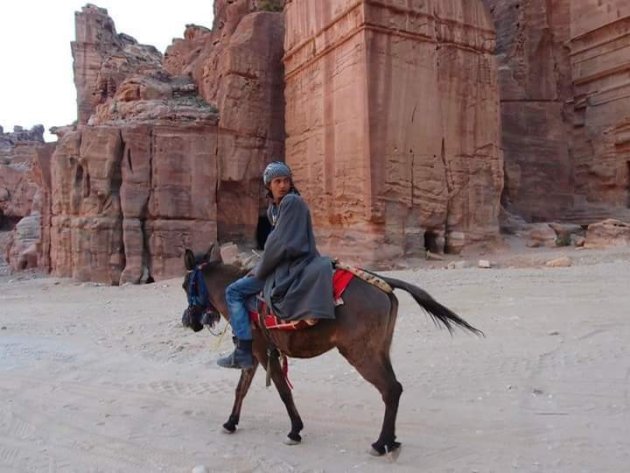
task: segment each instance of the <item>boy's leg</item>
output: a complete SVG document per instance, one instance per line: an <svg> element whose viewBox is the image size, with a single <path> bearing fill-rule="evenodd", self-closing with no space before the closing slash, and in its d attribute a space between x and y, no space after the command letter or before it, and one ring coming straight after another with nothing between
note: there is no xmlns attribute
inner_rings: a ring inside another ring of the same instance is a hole
<svg viewBox="0 0 630 473"><path fill-rule="evenodd" d="M253 367L252 345L252 337L251 328L247 306L247 302L248 298L260 292L264 286L264 282L252 277L244 277L229 285L226 291L226 300L230 317L230 321L235 337L236 348L232 354L217 360L218 365L222 367L241 369L248 369Z"/></svg>

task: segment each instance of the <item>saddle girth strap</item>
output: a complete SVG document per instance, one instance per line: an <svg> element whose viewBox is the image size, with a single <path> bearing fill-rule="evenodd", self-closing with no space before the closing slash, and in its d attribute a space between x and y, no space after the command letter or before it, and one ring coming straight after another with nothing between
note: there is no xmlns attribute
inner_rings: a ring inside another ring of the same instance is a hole
<svg viewBox="0 0 630 473"><path fill-rule="evenodd" d="M354 267L335 259L333 262L335 268L346 270L354 275L359 278L370 284L375 286L380 289L384 292L388 294L394 293L392 287L385 281L374 274L359 268Z"/></svg>

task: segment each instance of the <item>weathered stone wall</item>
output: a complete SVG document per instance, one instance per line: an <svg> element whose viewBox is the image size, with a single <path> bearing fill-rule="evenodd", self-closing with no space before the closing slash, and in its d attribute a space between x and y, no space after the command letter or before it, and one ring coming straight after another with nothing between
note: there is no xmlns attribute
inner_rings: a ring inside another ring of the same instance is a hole
<svg viewBox="0 0 630 473"><path fill-rule="evenodd" d="M503 167L499 143L499 103L494 50L494 33L491 20L480 1L438 1L400 5L392 1L339 0L324 2L312 0L291 0L285 6L287 31L285 37L287 161L293 167L299 186L311 204L322 247L346 258L381 261L404 255L421 254L425 249L459 251L463 245L495 238L498 234L499 200L503 183Z"/></svg>
<svg viewBox="0 0 630 473"><path fill-rule="evenodd" d="M572 147L576 201L575 214L577 218L621 216L630 221L630 3L623 0L585 0L571 4L571 69L574 93L573 105L575 113Z"/></svg>
<svg viewBox="0 0 630 473"><path fill-rule="evenodd" d="M116 33L115 23L108 15L107 10L88 3L81 11L75 13L75 40L71 45L74 62L74 79L77 92L78 124L86 124L99 104L103 104L115 94L119 85L129 74L159 69L163 55L154 47L138 44L136 40L128 35Z"/></svg>
<svg viewBox="0 0 630 473"><path fill-rule="evenodd" d="M181 254L185 247L203 247L216 239L216 206L215 189L208 184L216 181L216 162L211 155L217 140L216 127L210 125L172 126L156 124L130 124L126 127L96 126L67 134L61 140L53 157L52 170L53 188L65 191L53 193L51 251L52 266L56 275L112 284L146 281L150 277L158 279L181 274Z"/></svg>
<svg viewBox="0 0 630 473"><path fill-rule="evenodd" d="M203 249L218 238L253 242L262 202L261 173L266 161L283 158L284 137L282 89L282 57L283 21L280 13L259 12L258 1L216 2L215 29L188 26L184 39L175 41L166 54L163 66L160 54L150 47L138 45L134 39L117 32L105 10L88 5L77 16L77 40L73 45L80 120L78 126L57 130L61 137L53 162L52 184L55 191L52 206L51 264L56 275L110 283L138 282L181 274L183 247Z"/></svg>
<svg viewBox="0 0 630 473"><path fill-rule="evenodd" d="M176 40L165 52L165 67L171 74L190 74L197 85L201 96L209 103L215 104L219 112L219 141L216 153L219 162L218 225L219 236L222 240L253 241L258 218L266 205L262 198L264 194L260 177L265 166L270 160L284 160L284 102L283 98L284 78L282 63L284 28L284 19L282 13L258 10L262 7L278 10L283 3L279 1L265 2L250 0L238 0L233 2L215 1L215 19L212 31L192 25L187 28L184 39Z"/></svg>
<svg viewBox="0 0 630 473"><path fill-rule="evenodd" d="M39 267L45 270L49 268L47 253L49 240L50 159L55 145L43 142L43 126L39 125L30 130L25 130L17 126L13 132L5 133L0 129L0 232L11 232L2 238L1 255L13 270Z"/></svg>
<svg viewBox="0 0 630 473"><path fill-rule="evenodd" d="M570 220L585 224L611 216L630 218L628 207L630 182L628 160L627 130L629 122L630 58L630 4L622 0L585 0L580 2L567 0L483 0L490 10L496 24L503 129L502 139L505 152L506 178L504 206L530 220Z"/></svg>

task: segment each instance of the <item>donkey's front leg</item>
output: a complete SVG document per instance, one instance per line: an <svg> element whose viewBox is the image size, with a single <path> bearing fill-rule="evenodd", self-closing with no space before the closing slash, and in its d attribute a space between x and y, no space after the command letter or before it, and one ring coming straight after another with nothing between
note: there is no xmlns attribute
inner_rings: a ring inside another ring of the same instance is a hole
<svg viewBox="0 0 630 473"><path fill-rule="evenodd" d="M303 428L303 423L295 405L291 391L286 379L282 371L277 350L273 349L269 358L271 378L286 408L291 421L291 430L285 442L288 445L296 445L300 443L302 439L300 433Z"/></svg>
<svg viewBox="0 0 630 473"><path fill-rule="evenodd" d="M231 433L235 432L237 424L239 423L241 410L243 401L249 389L256 372L259 363L254 358L254 364L253 368L246 370L242 370L236 389L234 402L231 414L227 422L222 425L224 429L227 433Z"/></svg>

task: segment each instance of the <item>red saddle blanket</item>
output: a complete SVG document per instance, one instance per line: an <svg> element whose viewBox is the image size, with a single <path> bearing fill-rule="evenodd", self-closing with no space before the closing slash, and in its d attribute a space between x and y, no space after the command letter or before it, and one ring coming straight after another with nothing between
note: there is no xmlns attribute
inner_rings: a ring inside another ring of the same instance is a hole
<svg viewBox="0 0 630 473"><path fill-rule="evenodd" d="M264 319L265 327L270 330L297 330L307 328L317 324L318 319L310 319L290 321L284 321L271 313L267 313L267 305L262 303L263 306L261 310L264 314ZM333 296L335 301L339 300L347 287L354 276L351 272L341 269L336 269L333 274ZM260 320L259 313L250 311L250 318L253 323L260 325Z"/></svg>

